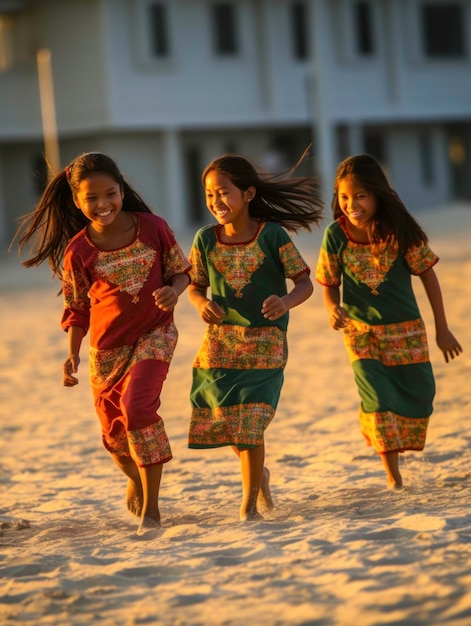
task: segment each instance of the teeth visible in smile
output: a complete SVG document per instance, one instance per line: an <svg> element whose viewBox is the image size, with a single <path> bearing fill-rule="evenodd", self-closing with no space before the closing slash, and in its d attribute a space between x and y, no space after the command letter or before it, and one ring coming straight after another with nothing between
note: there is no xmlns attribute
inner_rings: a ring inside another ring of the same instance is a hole
<svg viewBox="0 0 471 626"><path fill-rule="evenodd" d="M354 218L360 218L362 216L362 212L360 211L354 211L350 213L350 216Z"/></svg>
<svg viewBox="0 0 471 626"><path fill-rule="evenodd" d="M97 213L97 216L101 217L105 217L111 214L112 211L110 210L106 211L105 211Z"/></svg>

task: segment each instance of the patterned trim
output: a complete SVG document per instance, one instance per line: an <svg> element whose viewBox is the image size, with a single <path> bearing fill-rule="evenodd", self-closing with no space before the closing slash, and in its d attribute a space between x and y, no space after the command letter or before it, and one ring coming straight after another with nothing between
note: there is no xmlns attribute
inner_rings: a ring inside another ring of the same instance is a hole
<svg viewBox="0 0 471 626"><path fill-rule="evenodd" d="M375 254L372 254L371 246L366 246L350 244L345 248L343 255L343 260L345 264L357 278L361 282L369 287L373 295L378 295L378 288L384 281L385 277L393 265L398 255L398 245L395 243L391 245L387 244L378 244Z"/></svg>
<svg viewBox="0 0 471 626"><path fill-rule="evenodd" d="M136 304L139 300L139 294L148 277L157 256L157 252L140 241L136 240L133 245L119 250L111 251L100 251L95 265L95 269L99 276L108 283L118 285L121 292L125 292L132 296L132 302Z"/></svg>
<svg viewBox="0 0 471 626"><path fill-rule="evenodd" d="M88 293L90 289L90 283L86 275L79 271L64 270L62 280L64 307L81 311L88 313L90 306L90 300L88 296Z"/></svg>
<svg viewBox="0 0 471 626"><path fill-rule="evenodd" d="M436 264L439 259L427 245L422 246L410 249L405 256L406 261L413 275L419 275L425 272Z"/></svg>
<svg viewBox="0 0 471 626"><path fill-rule="evenodd" d="M306 272L310 273L310 269L306 264L304 260L301 256L298 250L292 240L279 248L279 256L283 266L285 275L288 278L292 279L297 277Z"/></svg>
<svg viewBox="0 0 471 626"><path fill-rule="evenodd" d="M194 368L208 369L213 368L221 368L245 370L250 369L271 369L282 368L286 365L287 355L287 346L286 333L277 327L273 326L250 328L232 325L208 325L202 344L193 364Z"/></svg>
<svg viewBox="0 0 471 626"><path fill-rule="evenodd" d="M263 403L252 403L226 407L206 408L193 408L190 426L189 447L218 447L227 445L246 446L260 446L264 440L264 432L273 418L275 411L270 405Z"/></svg>
<svg viewBox="0 0 471 626"><path fill-rule="evenodd" d="M234 290L236 298L243 298L243 289L251 282L251 278L254 272L261 267L265 259L265 254L259 245L258 239L246 244L228 246L223 244L214 247L209 254L209 259L218 273L222 275L226 283Z"/></svg>
<svg viewBox="0 0 471 626"><path fill-rule="evenodd" d="M176 242L165 255L164 260L164 281L167 282L174 276L178 274L189 272L191 267L180 247Z"/></svg>
<svg viewBox="0 0 471 626"><path fill-rule="evenodd" d="M133 458L138 466L145 466L164 463L170 460L172 456L170 445L164 427L163 421L160 419L158 422L138 430L132 430L128 432L128 439L131 457Z"/></svg>
<svg viewBox="0 0 471 626"><path fill-rule="evenodd" d="M103 435L103 443L105 447L109 452L118 456L122 456L131 457L139 467L143 467L151 465L166 463L172 459L172 454L170 444L166 434L163 421L161 420L144 428L126 432L123 427L119 432L112 436L108 435Z"/></svg>
<svg viewBox="0 0 471 626"><path fill-rule="evenodd" d="M349 357L352 362L359 359L375 359L387 366L406 365L416 363L424 363L429 361L428 347L424 323L420 318L415 320L402 322L394 324L372 326L350 319L344 331L344 339Z"/></svg>
<svg viewBox="0 0 471 626"><path fill-rule="evenodd" d="M177 343L178 334L175 324L171 323L165 326L155 328L141 336L135 346L123 346L108 350L100 350L90 347L90 379L92 386L98 389L114 385L134 364L145 359L153 359L170 363Z"/></svg>
<svg viewBox="0 0 471 626"><path fill-rule="evenodd" d="M201 287L209 287L209 278L208 274L207 269L204 264L202 258L202 254L200 250L193 246L190 252L189 258L191 265L190 277L192 284Z"/></svg>
<svg viewBox="0 0 471 626"><path fill-rule="evenodd" d="M409 418L398 415L390 411L370 413L364 413L360 407L359 419L361 431L365 439L368 446L372 446L378 453L395 452L402 452L406 450L414 450L419 451L424 449L429 418Z"/></svg>
<svg viewBox="0 0 471 626"><path fill-rule="evenodd" d="M316 270L316 279L321 285L329 287L335 287L340 286L341 282L340 278L341 272L338 254L330 254L323 248L321 248L319 254L319 258Z"/></svg>

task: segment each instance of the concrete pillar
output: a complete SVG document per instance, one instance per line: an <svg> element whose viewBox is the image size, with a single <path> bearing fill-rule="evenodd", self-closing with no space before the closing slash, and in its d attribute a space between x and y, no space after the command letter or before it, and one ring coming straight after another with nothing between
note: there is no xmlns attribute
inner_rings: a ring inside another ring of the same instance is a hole
<svg viewBox="0 0 471 626"><path fill-rule="evenodd" d="M331 55L329 38L332 30L329 23L329 0L311 0L309 7L312 38L311 81L311 99L313 110L312 115L315 139L314 150L314 156L325 202L328 204L332 195L332 188L337 162L337 158L335 146L335 123L330 116L327 96L329 92L326 86L326 73L329 69Z"/></svg>
<svg viewBox="0 0 471 626"><path fill-rule="evenodd" d="M168 221L170 226L176 231L181 230L185 227L188 221L185 210L185 185L183 150L180 135L178 131L174 129L167 129L164 134L164 155L165 171L166 195L168 206L167 215L171 216Z"/></svg>

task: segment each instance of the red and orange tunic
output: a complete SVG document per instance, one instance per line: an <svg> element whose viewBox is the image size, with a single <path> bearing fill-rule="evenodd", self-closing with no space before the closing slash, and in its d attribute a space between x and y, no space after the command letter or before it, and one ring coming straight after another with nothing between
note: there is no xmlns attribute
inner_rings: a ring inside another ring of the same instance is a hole
<svg viewBox="0 0 471 626"><path fill-rule="evenodd" d="M152 292L168 283L175 274L189 272L190 266L167 223L158 216L146 213L134 213L137 223L136 236L129 245L117 250L101 250L89 239L86 227L72 239L65 252L63 278L64 310L61 325L66 332L73 325L90 332L90 377L96 409L102 428L103 443L109 451L119 456L131 456L140 467L165 462L173 458L162 420L157 412L160 405L160 394L177 341L177 330L173 322L173 313L160 310L156 305Z"/></svg>

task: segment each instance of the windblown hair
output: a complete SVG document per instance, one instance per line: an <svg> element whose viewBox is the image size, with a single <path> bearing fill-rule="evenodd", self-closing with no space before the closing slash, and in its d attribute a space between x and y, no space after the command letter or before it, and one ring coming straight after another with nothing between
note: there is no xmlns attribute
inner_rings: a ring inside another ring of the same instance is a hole
<svg viewBox="0 0 471 626"><path fill-rule="evenodd" d="M374 194L377 200L377 210L367 227L368 236L371 243L376 244L395 241L403 254L412 248L427 243L428 237L420 225L409 212L401 199L396 192L390 185L384 172L377 160L371 156L364 153L347 158L339 164L334 181L334 193L332 201L332 207L334 220L343 215L338 198L338 190L340 181L350 175L354 177L360 185L370 192Z"/></svg>
<svg viewBox="0 0 471 626"><path fill-rule="evenodd" d="M122 210L127 211L152 213L152 211L141 197L130 186L125 180L117 165L110 157L98 152L90 152L79 155L63 170L56 174L48 184L34 211L20 218L20 224L12 243L17 239L20 252L29 244L32 248L32 257L22 263L25 267L38 266L47 259L55 277L62 278L62 262L65 249L69 241L90 222L74 203L74 196L79 190L79 184L92 173L105 173L117 182L124 193Z"/></svg>
<svg viewBox="0 0 471 626"><path fill-rule="evenodd" d="M270 173L264 172L245 157L235 154L226 154L217 158L207 165L203 172L201 179L204 188L207 175L212 171L216 171L228 177L234 185L243 192L252 186L256 189L256 193L249 205L249 215L253 218L280 224L290 231L297 232L301 227L311 232L311 224L319 225L322 218L323 204L316 178L312 176L292 177L293 173L304 159L309 149L309 147L294 166L287 170L277 173Z"/></svg>

